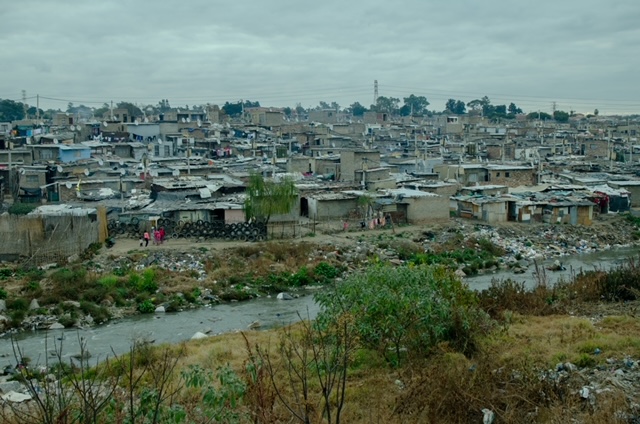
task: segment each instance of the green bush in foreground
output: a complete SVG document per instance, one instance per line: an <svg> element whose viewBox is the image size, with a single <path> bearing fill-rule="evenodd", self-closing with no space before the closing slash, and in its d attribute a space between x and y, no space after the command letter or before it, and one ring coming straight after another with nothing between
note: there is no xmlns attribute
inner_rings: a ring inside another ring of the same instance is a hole
<svg viewBox="0 0 640 424"><path fill-rule="evenodd" d="M322 308L318 320L326 323L337 322L345 313L355 317L355 328L364 347L379 351L391 364L397 364L407 355L425 356L438 343L447 342L453 347L463 352L473 351L476 347L476 336L485 329L488 318L476 305L476 295L450 271L442 267L414 266L393 267L381 266L370 268L360 273L352 275L331 291L317 293L316 298Z"/></svg>

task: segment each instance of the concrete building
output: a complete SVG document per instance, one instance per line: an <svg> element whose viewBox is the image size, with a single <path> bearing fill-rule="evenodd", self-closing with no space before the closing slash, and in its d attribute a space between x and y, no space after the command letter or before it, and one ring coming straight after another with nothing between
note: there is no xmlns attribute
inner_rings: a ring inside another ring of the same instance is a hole
<svg viewBox="0 0 640 424"><path fill-rule="evenodd" d="M344 150L340 152L340 181L348 182L361 181L356 174L357 170L375 169L381 167L380 152L373 150Z"/></svg>

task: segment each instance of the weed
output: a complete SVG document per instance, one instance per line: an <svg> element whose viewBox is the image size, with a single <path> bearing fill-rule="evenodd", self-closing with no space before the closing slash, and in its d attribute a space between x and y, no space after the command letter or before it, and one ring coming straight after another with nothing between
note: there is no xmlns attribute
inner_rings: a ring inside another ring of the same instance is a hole
<svg viewBox="0 0 640 424"><path fill-rule="evenodd" d="M581 368L594 367L597 363L597 361L590 355L586 353L581 353L573 362L575 365Z"/></svg>
<svg viewBox="0 0 640 424"><path fill-rule="evenodd" d="M151 300L147 299L137 305L137 309L140 313L144 314L153 313L155 310L155 306Z"/></svg>

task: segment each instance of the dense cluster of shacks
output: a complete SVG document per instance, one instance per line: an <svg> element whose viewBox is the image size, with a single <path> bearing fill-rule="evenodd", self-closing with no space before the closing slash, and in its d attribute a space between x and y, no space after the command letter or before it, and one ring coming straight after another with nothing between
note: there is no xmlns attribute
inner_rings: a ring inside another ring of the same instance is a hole
<svg viewBox="0 0 640 424"><path fill-rule="evenodd" d="M629 211L640 187L639 169L640 151L637 141L638 123L625 118L574 115L565 123L531 120L524 116L495 123L481 116L436 114L428 117L398 117L372 112L356 117L332 110L317 110L295 118L286 117L279 108L246 108L241 117L225 117L217 107L186 110L175 109L156 116L130 117L125 109L110 110L104 117L82 119L62 112L47 122L31 120L0 123L0 182L5 206L12 201L74 205L87 208L104 205L112 216L153 222L164 218L179 222L245 222L243 206L246 183L252 172L274 179L293 178L300 194L290 214L273 217L272 222L327 221L369 223L371 219L391 218L394 223L423 224L456 216L488 223L512 221L590 225L598 214Z"/></svg>

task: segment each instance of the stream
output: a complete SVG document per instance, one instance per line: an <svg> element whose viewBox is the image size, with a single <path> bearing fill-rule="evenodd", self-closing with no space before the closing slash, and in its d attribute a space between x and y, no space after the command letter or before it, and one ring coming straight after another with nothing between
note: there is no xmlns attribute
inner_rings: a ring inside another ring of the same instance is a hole
<svg viewBox="0 0 640 424"><path fill-rule="evenodd" d="M80 353L80 339L86 340L86 347L92 357L91 362L104 359L108 356L112 357L114 352L119 355L128 352L133 342L137 340L154 341L155 345L165 343L176 343L190 339L197 332L207 333L211 335L243 330L249 331L248 326L256 321L260 324L259 329L268 329L293 323L299 320L298 316L315 318L320 307L314 302L312 292L310 294L289 300L278 300L274 297L210 306L174 313L136 315L113 321L105 325L84 329L71 329L25 332L14 335L15 343L7 335L0 340L0 366L15 364L14 344L35 363L44 364L47 355L55 351L55 345L62 345L62 358L69 358Z"/></svg>
<svg viewBox="0 0 640 424"><path fill-rule="evenodd" d="M24 355L31 358L33 362L42 364L55 348L55 344L62 345L63 358L69 358L80 353L80 339L86 340L86 346L92 357L92 361L128 352L134 340L149 340L156 344L181 342L190 339L197 331L211 335L249 329L250 323L259 322L259 329L269 329L298 321L298 315L314 318L320 310L311 293L291 300L278 300L274 297L260 298L248 301L210 306L176 313L137 315L113 321L106 325L83 329L72 329L26 332L14 335L15 344L8 336L0 339L0 366L15 364L14 348L17 343ZM567 280L582 270L609 269L640 253L639 247L627 247L599 252L563 257L559 259L566 269L562 271L545 271L547 284L555 284L560 278ZM529 287L534 287L538 280L534 273L536 268L531 264L524 274L515 274L507 269L464 279L472 290L482 290L488 287L493 279L512 279L524 283ZM540 269L549 266L557 258L550 258L540 263Z"/></svg>

